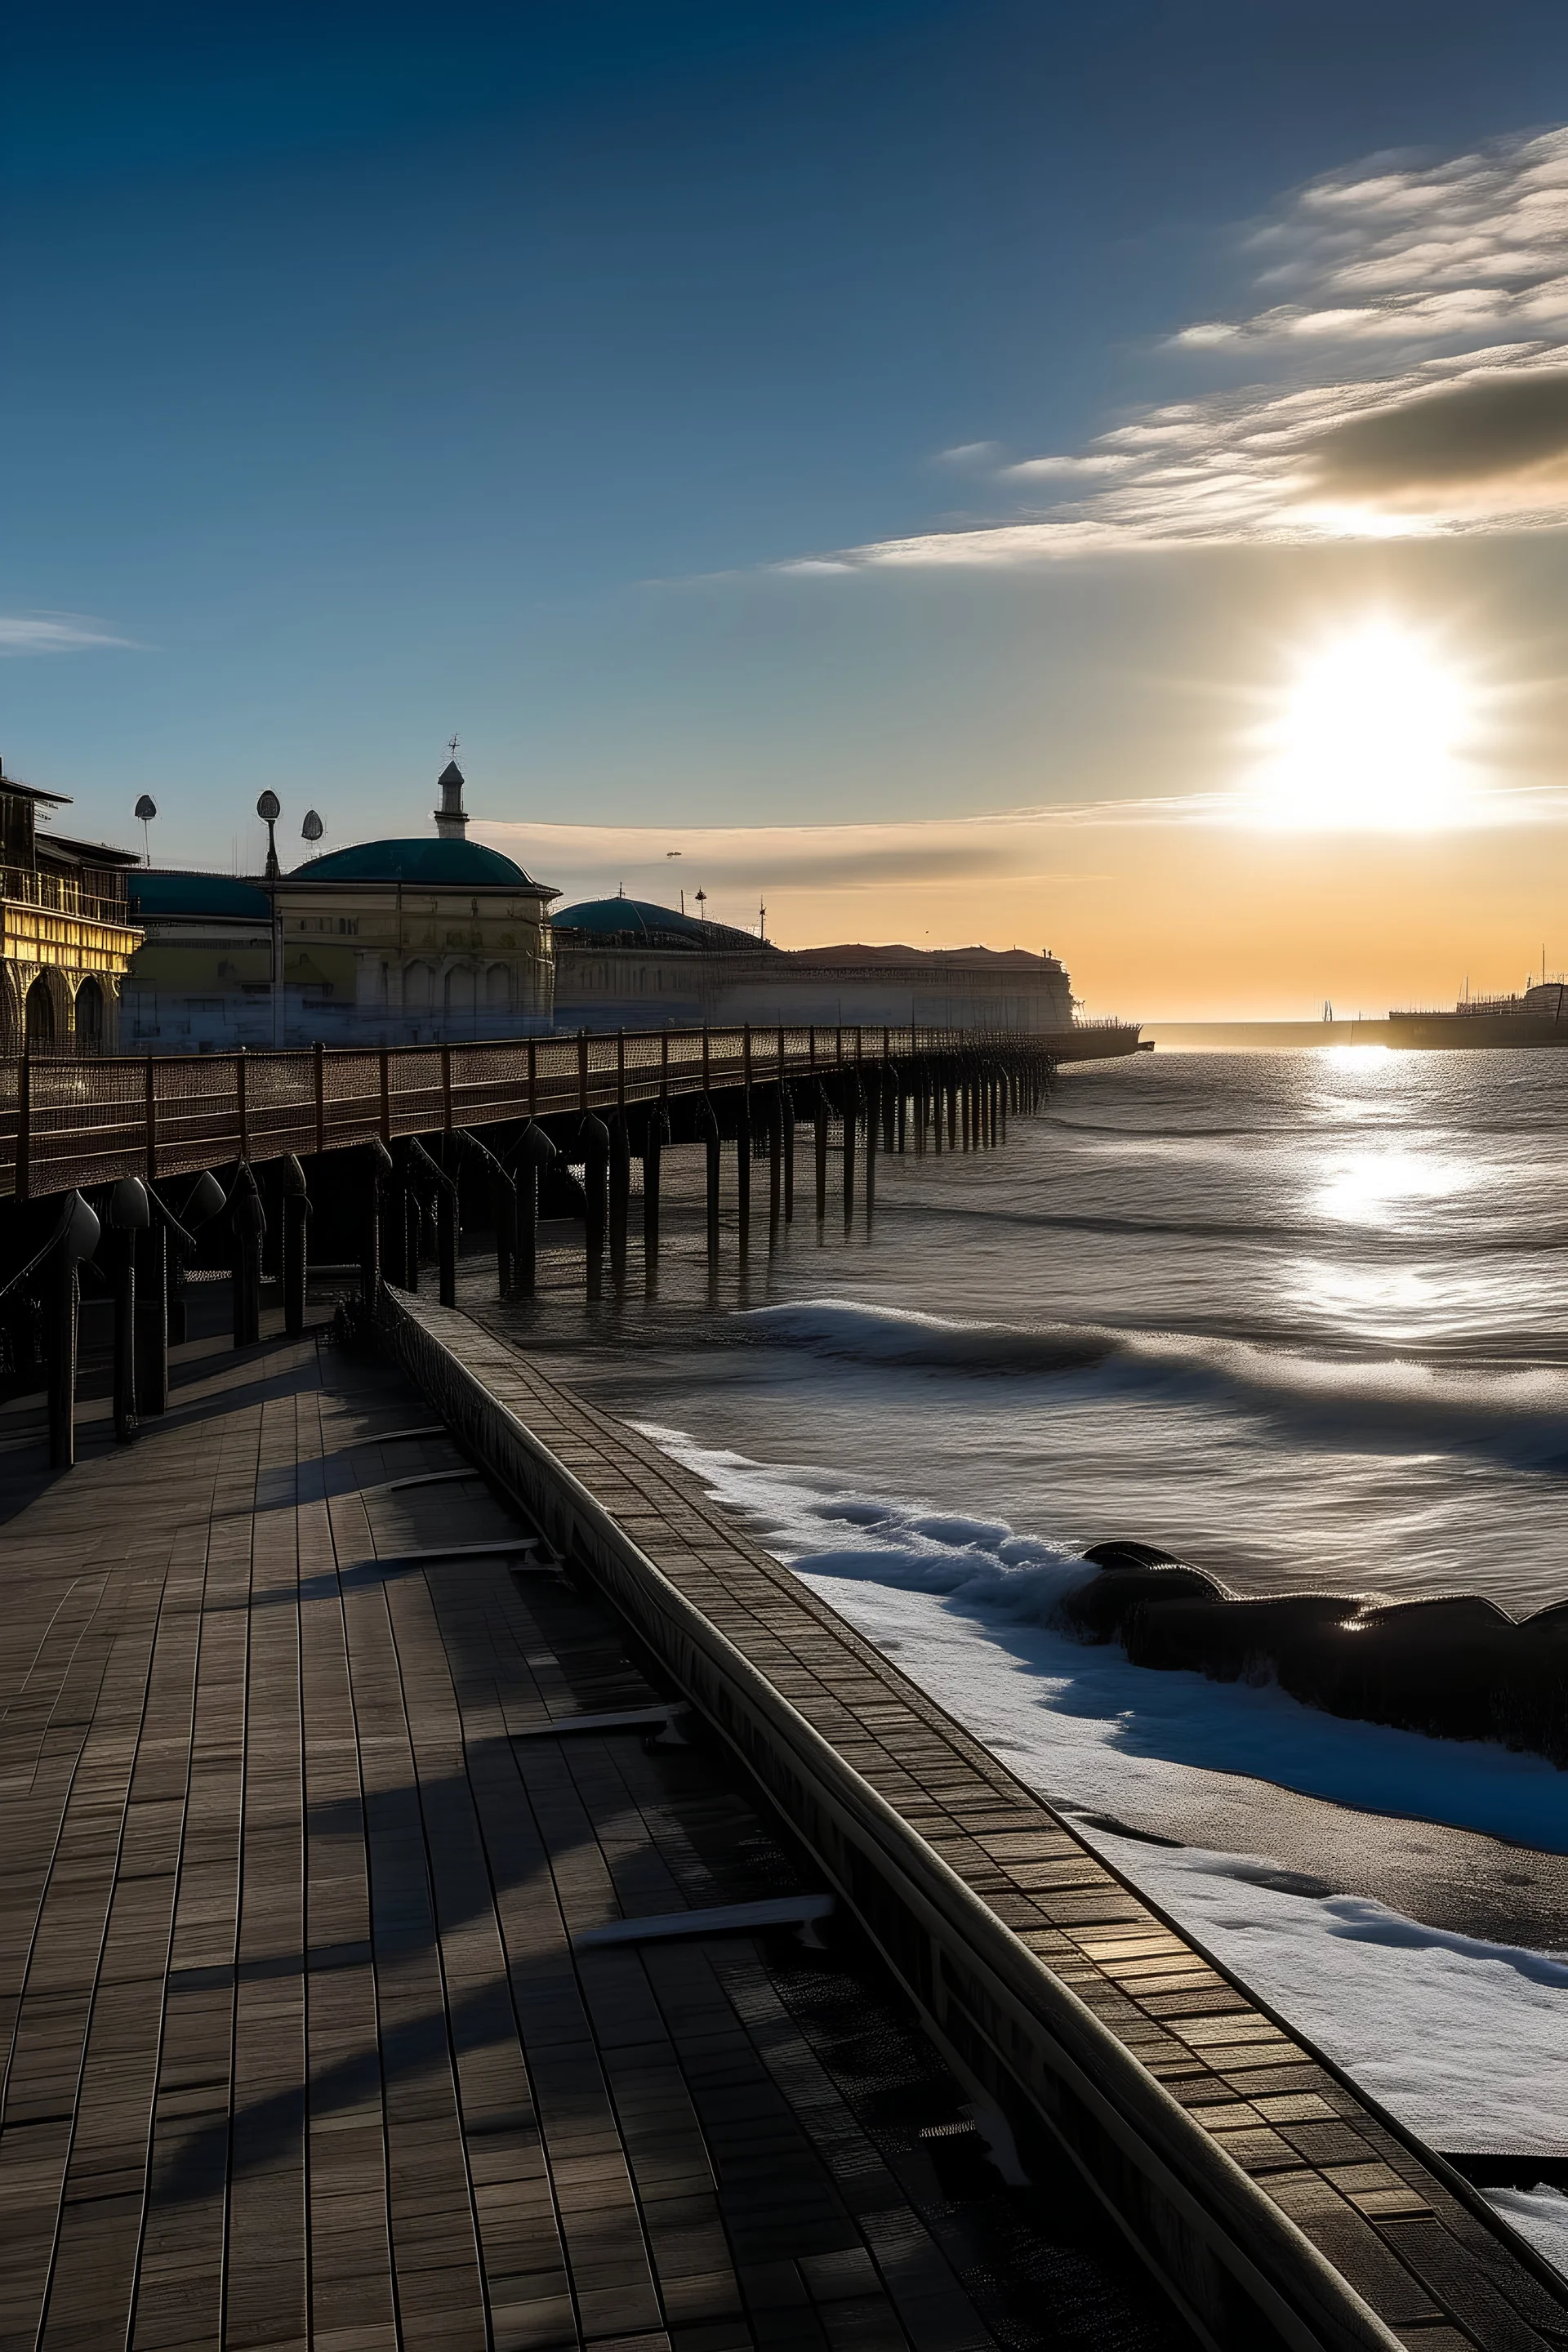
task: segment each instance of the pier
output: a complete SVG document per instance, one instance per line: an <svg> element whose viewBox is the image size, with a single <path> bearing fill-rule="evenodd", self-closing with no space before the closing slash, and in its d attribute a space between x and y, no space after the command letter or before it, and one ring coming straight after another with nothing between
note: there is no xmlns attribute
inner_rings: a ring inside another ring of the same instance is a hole
<svg viewBox="0 0 1568 2352"><path fill-rule="evenodd" d="M506 1212L559 1154L582 1168L584 1286L632 1278L630 1153L643 1147L643 1276L657 1279L658 1156L677 1139L704 1158L710 1252L813 1205L794 1161L795 1121L813 1125L817 1219L871 1202L879 1151L996 1149L1049 1078L1026 1055L910 1038L783 1066L743 1034L735 1051L627 1053L531 1073L533 1110L465 1129L468 1098L422 1087L375 1087L384 1126L306 1159L248 1123L266 1089L237 1056L245 1156L216 1172L226 1109L193 1092L183 1135L155 1108L132 1140L149 1171L46 1198L48 1247L24 1273L58 1307L46 1396L17 1381L0 1418L5 1651L5 2090L0 2110L0 2348L85 2346L739 2352L739 2347L1212 2347L1212 2352L1539 2352L1568 2344L1568 2289L1482 2200L1091 1850L1051 1808L741 1530L658 1449L548 1377L454 1296L464 1185L495 1209L496 1296L532 1286L533 1217ZM357 1236L353 1264L311 1276L310 1207ZM107 1278L79 1399L77 1281L89 1257ZM67 1165L40 1154L32 1072L20 1080L19 1173ZM164 1241L151 1350L133 1285L149 1234ZM222 1232L218 1266L168 1268L202 1223Z"/></svg>

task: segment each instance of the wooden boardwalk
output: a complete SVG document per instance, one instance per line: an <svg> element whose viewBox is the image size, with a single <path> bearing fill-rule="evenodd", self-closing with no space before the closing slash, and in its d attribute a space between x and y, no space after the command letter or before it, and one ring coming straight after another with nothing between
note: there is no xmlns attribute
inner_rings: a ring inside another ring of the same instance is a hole
<svg viewBox="0 0 1568 2352"><path fill-rule="evenodd" d="M400 1489L392 1481L461 1465L427 1411L399 1377L307 1340L181 1350L171 1412L119 1450L89 1411L78 1469L51 1481L32 1408L0 1412L0 2347L320 2347L320 2352L492 2352L587 2345L626 2352L954 2352L1056 2344L1152 2352L1187 2342L1065 2179L1047 2202L1001 2184L966 2118L963 2095L852 1939L811 1955L787 1934L578 1953L572 1937L607 1921L791 1892L803 1877L714 1754L623 1734L519 1738L565 1715L642 1705L651 1694L605 1612L573 1586L459 1548L517 1537L518 1517L479 1479ZM585 1413L563 1433L634 1510L720 1535L642 1449L612 1465L612 1427ZM1300 2116L1352 2134L1332 2091L1304 2096L1237 2086L1231 2105L1259 2143ZM832 1720L872 1769L904 1702L880 1686L863 1722L845 1685ZM921 1724L902 1786L912 1803L936 1746ZM1080 1965L1124 1981L1089 1937Z"/></svg>
<svg viewBox="0 0 1568 2352"><path fill-rule="evenodd" d="M1142 1899L1038 1796L733 1523L694 1478L656 1447L534 1367L493 1328L420 1301L418 1318L602 1505L663 1574L741 1651L1169 2092L1364 2299L1394 2339L1415 2352L1535 2352L1568 2343L1568 2294L1458 2180L1388 2127L1353 2090Z"/></svg>

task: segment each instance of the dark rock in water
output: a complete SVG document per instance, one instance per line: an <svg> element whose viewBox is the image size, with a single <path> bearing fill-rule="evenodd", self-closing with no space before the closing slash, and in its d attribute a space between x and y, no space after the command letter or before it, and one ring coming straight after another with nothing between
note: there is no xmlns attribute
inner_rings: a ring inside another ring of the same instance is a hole
<svg viewBox="0 0 1568 2352"><path fill-rule="evenodd" d="M1272 1678L1297 1699L1335 1714L1450 1738L1492 1739L1568 1766L1568 1604L1553 1605L1521 1623L1488 1598L1459 1594L1377 1605L1362 1595L1313 1592L1250 1598L1233 1593L1220 1580L1150 1546L1112 1540L1085 1554L1101 1571L1063 1601L1062 1618L1082 1640L1121 1643L1133 1664L1155 1669L1194 1669L1217 1679Z"/></svg>

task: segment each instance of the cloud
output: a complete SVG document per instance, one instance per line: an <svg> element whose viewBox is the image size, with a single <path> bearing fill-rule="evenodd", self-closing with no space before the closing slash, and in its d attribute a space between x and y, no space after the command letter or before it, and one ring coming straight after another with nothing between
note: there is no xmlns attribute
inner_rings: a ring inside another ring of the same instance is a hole
<svg viewBox="0 0 1568 2352"><path fill-rule="evenodd" d="M1148 410L1095 436L1083 450L1026 458L998 469L997 480L1044 498L1014 517L816 555L780 568L804 572L984 564L1006 567L1123 551L1561 530L1568 521L1568 126L1436 163L1385 158L1311 182L1243 240L1266 304L1237 320L1199 321L1173 340L1189 354L1247 352L1271 368L1264 380Z"/></svg>
<svg viewBox="0 0 1568 2352"><path fill-rule="evenodd" d="M1240 341L1269 343L1308 338L1430 343L1457 337L1534 335L1568 326L1568 128L1508 138L1483 149L1434 163L1391 156L1321 176L1288 198L1278 217L1253 231L1247 247L1265 266L1257 282L1280 299L1240 321L1205 321L1187 328L1175 341L1200 348Z"/></svg>
<svg viewBox="0 0 1568 2352"><path fill-rule="evenodd" d="M57 614L38 614L24 615L0 614L0 656L72 652L96 647L129 646L132 641L110 634L78 616Z"/></svg>

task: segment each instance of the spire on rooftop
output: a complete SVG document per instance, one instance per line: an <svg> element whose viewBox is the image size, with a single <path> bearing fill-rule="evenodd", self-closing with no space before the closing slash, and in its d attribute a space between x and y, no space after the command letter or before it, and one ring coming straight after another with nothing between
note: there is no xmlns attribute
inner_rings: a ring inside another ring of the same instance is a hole
<svg viewBox="0 0 1568 2352"><path fill-rule="evenodd" d="M437 779L441 803L434 813L435 828L441 838L465 839L468 818L463 805L464 776L453 757Z"/></svg>

